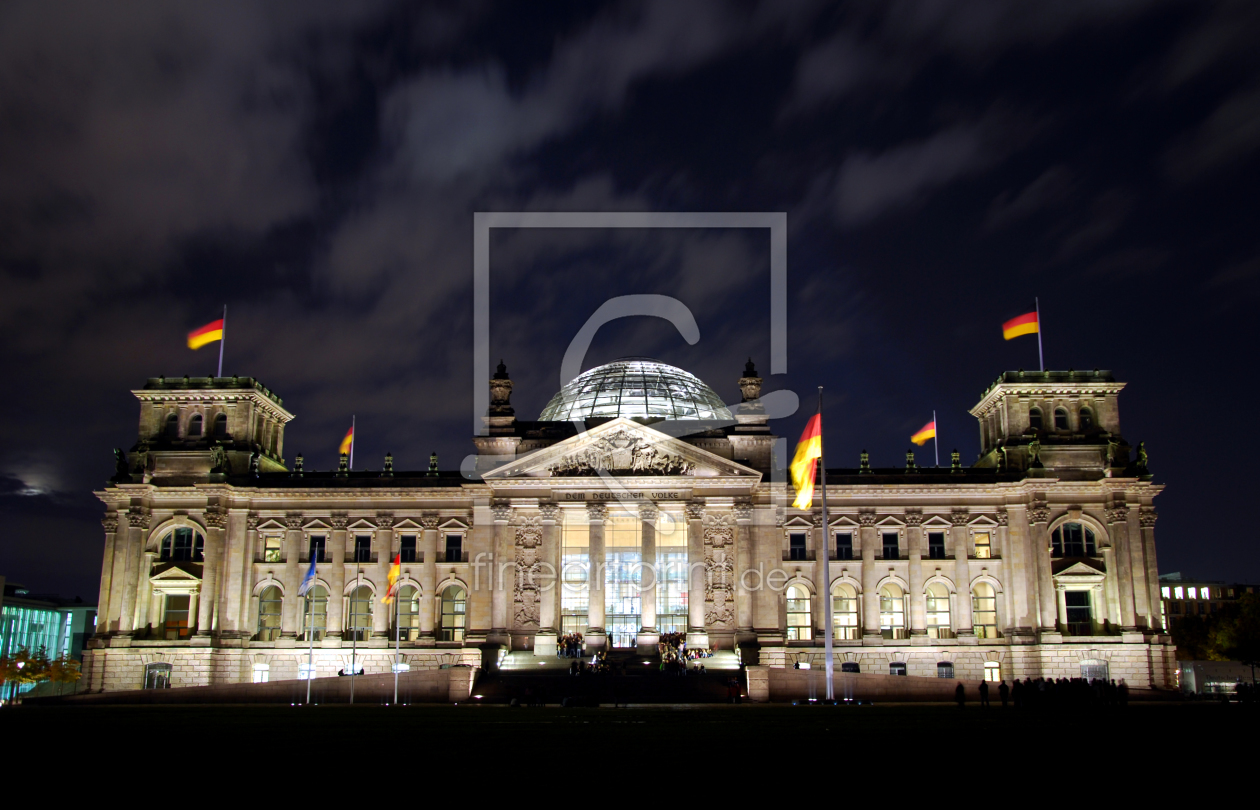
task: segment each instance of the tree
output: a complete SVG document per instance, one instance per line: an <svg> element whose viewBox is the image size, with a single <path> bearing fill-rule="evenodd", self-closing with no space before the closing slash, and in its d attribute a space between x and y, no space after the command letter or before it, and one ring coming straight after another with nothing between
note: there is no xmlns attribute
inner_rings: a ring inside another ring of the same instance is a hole
<svg viewBox="0 0 1260 810"><path fill-rule="evenodd" d="M80 662L63 653L49 663L48 679L55 683L59 684L58 693L60 694L64 684L77 682L82 677Z"/></svg>

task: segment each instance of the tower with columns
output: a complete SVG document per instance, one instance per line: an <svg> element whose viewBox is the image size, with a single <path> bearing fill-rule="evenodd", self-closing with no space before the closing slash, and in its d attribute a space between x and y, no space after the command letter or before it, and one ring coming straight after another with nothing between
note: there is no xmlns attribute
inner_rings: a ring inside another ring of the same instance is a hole
<svg viewBox="0 0 1260 810"><path fill-rule="evenodd" d="M169 667L173 686L295 678L313 640L318 676L350 667L351 645L366 671L389 672L395 640L411 669L491 665L504 655L551 656L561 634L581 634L586 649L654 655L662 634L681 634L689 644L776 668L821 660L825 599L832 599L836 655L850 670L930 676L946 671L960 678L1109 676L1137 686L1168 687L1175 664L1157 593L1154 499L1162 489L1119 430L1118 384L1109 372L1004 372L971 410L980 425L982 457L971 467L870 466L865 460L827 471L829 515L791 507L795 494L771 459L788 457L787 442L773 435L760 398L761 380L751 359L738 378L739 401L729 406L693 374L653 361L633 357L589 370L558 392L537 421L518 420L509 400L513 384L503 363L494 374L475 475L427 468L313 472L283 458L283 428L293 417L274 393L252 378L154 378L135 393L141 404L140 436L99 495L106 508L98 633L86 654L84 668L92 690L141 688L151 666ZM382 603L390 561L402 560L398 612ZM317 582L307 598L296 593L313 556Z"/></svg>

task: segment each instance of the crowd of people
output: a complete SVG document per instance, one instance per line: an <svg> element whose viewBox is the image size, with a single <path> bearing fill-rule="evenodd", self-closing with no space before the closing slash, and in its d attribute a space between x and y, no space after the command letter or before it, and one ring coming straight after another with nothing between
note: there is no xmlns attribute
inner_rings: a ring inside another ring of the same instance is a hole
<svg viewBox="0 0 1260 810"><path fill-rule="evenodd" d="M1100 707L1127 706L1129 690L1123 678L1118 683L1114 680L1073 678L1045 679L1026 679L1022 681L1016 679L1010 686L1004 679L994 689L1003 709L1012 703L1015 709L1034 708ZM988 681L981 681L977 689L980 704L983 708L989 705L991 687ZM967 691L960 681L955 690L955 701L961 709L967 700Z"/></svg>
<svg viewBox="0 0 1260 810"><path fill-rule="evenodd" d="M688 663L711 657L712 651L705 649L688 648L686 641L686 634L679 632L661 633L658 645L658 652L660 656L660 671L667 674L683 675L688 674L705 674L706 670L704 664L694 664L688 669Z"/></svg>
<svg viewBox="0 0 1260 810"><path fill-rule="evenodd" d="M583 649L583 635L580 633L569 633L559 637L557 645L557 658L581 658Z"/></svg>

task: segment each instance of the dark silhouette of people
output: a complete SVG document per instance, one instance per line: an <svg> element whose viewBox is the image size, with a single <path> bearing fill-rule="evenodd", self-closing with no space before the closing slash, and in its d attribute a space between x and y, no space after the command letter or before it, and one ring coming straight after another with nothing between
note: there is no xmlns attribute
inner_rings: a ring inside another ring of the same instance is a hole
<svg viewBox="0 0 1260 810"><path fill-rule="evenodd" d="M999 685L998 690L1002 708L1007 708L1008 702L1008 698L1010 695L1010 689L1004 680L1002 680ZM1018 686L1018 681L1016 683Z"/></svg>
<svg viewBox="0 0 1260 810"><path fill-rule="evenodd" d="M959 682L955 690L955 701L960 709L964 708L965 702L965 689L962 683Z"/></svg>
<svg viewBox="0 0 1260 810"><path fill-rule="evenodd" d="M989 698L988 700L989 689L988 682L982 679L979 684L978 690L980 698L980 704L982 708L989 707Z"/></svg>

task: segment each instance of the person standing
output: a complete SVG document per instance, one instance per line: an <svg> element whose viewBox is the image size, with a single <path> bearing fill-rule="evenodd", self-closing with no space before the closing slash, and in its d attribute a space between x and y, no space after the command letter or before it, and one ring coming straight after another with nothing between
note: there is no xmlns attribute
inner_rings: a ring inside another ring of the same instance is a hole
<svg viewBox="0 0 1260 810"><path fill-rule="evenodd" d="M988 696L989 692L988 682L984 680L981 680L978 688L980 699L980 704L982 708L987 708L989 704Z"/></svg>
<svg viewBox="0 0 1260 810"><path fill-rule="evenodd" d="M965 704L965 689L962 683L960 681L957 685L955 692L955 700L959 709L963 709Z"/></svg>
<svg viewBox="0 0 1260 810"><path fill-rule="evenodd" d="M1004 679L1000 683L998 689L1000 699L1002 708L1006 710L1008 703L1008 698L1010 693L1011 692Z"/></svg>

